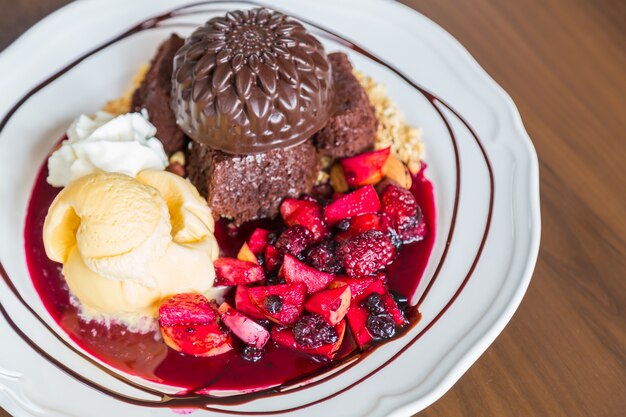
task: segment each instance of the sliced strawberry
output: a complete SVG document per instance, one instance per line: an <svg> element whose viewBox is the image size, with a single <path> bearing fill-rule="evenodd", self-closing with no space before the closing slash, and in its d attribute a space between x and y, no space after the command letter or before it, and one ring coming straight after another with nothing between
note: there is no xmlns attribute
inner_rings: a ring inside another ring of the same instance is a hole
<svg viewBox="0 0 626 417"><path fill-rule="evenodd" d="M233 349L231 334L223 332L221 328L216 324L210 324L208 325L187 325L161 326L161 332L163 339L168 346L175 350L189 355L205 357L213 356L225 353Z"/></svg>
<svg viewBox="0 0 626 417"><path fill-rule="evenodd" d="M355 187L378 183L384 177L383 168L389 157L390 153L390 147L382 149L363 153L350 157L341 159L340 163L342 167L346 181L350 187Z"/></svg>
<svg viewBox="0 0 626 417"><path fill-rule="evenodd" d="M267 273L275 272L279 270L282 264L283 256L278 249L274 246L268 244L265 249L265 262L264 266Z"/></svg>
<svg viewBox="0 0 626 417"><path fill-rule="evenodd" d="M337 277L330 283L329 288L337 288L343 286L349 286L351 291L351 296L352 300L360 298L361 294L378 278L373 277L357 278Z"/></svg>
<svg viewBox="0 0 626 417"><path fill-rule="evenodd" d="M367 213L377 213L380 209L380 200L373 186L367 185L339 198L331 203L325 208L324 213L325 221L329 224L335 224L341 220L351 218L355 216Z"/></svg>
<svg viewBox="0 0 626 417"><path fill-rule="evenodd" d="M239 285L236 290L235 297L235 303L236 309L245 314L256 319L265 319L265 316L259 307L251 301L248 291L249 291L249 287L243 285Z"/></svg>
<svg viewBox="0 0 626 417"><path fill-rule="evenodd" d="M173 349L186 354L197 356L212 356L223 353L232 349L232 340L230 334L221 328L218 321L218 315L209 302L204 296L197 294L178 294L166 299L159 309L159 322L161 333L166 344Z"/></svg>
<svg viewBox="0 0 626 417"><path fill-rule="evenodd" d="M306 301L304 306L307 311L321 315L329 324L334 325L338 324L345 316L350 306L351 298L350 286L346 285L337 288L325 290L314 294Z"/></svg>
<svg viewBox="0 0 626 417"><path fill-rule="evenodd" d="M397 326L403 326L407 323L404 315L387 289L382 280L376 280L355 299L354 303L359 303L369 296L371 294L375 292L381 295L381 299L386 312L391 315Z"/></svg>
<svg viewBox="0 0 626 417"><path fill-rule="evenodd" d="M209 301L205 296L195 293L183 293L174 295L163 301L159 308L159 321L162 325L169 326L180 325L203 324L215 322L216 314Z"/></svg>
<svg viewBox="0 0 626 417"><path fill-rule="evenodd" d="M265 277L263 269L260 265L254 263L232 258L219 258L213 263L216 271L216 286L230 286L246 284L263 280Z"/></svg>
<svg viewBox="0 0 626 417"><path fill-rule="evenodd" d="M283 265L279 275L284 276L286 283L301 283L306 284L307 294L312 294L324 289L334 279L334 275L322 272L299 261L293 256L286 254L284 258Z"/></svg>
<svg viewBox="0 0 626 417"><path fill-rule="evenodd" d="M322 208L316 201L306 200L301 199L299 200L288 198L283 201L280 207L281 216L288 227L299 225L305 227L312 232L316 242L320 241L328 234L328 229L323 219Z"/></svg>
<svg viewBox="0 0 626 417"><path fill-rule="evenodd" d="M248 293L251 300L267 318L279 324L288 325L295 323L302 314L306 290L305 284L296 283L294 284L287 284L253 287L248 289Z"/></svg>
<svg viewBox="0 0 626 417"><path fill-rule="evenodd" d="M340 321L335 327L338 337L336 342L323 345L316 348L308 348L296 342L292 329L285 327L282 328L276 327L272 329L272 339L277 345L305 353L305 354L313 356L321 356L332 359L341 346L345 332L346 325L345 321Z"/></svg>
<svg viewBox="0 0 626 417"><path fill-rule="evenodd" d="M365 308L358 305L357 303L353 302L346 316L352 334L359 347L363 349L369 345L374 339L367 329L367 321L369 313Z"/></svg>
<svg viewBox="0 0 626 417"><path fill-rule="evenodd" d="M270 333L262 325L231 307L228 303L224 302L219 308L219 311L222 321L231 331L234 334L247 345L252 346L258 349L262 349L270 338Z"/></svg>
<svg viewBox="0 0 626 417"><path fill-rule="evenodd" d="M248 240L247 244L248 244L249 248L255 255L259 255L263 254L267 244L268 244L270 232L268 230L261 228L256 228Z"/></svg>
<svg viewBox="0 0 626 417"><path fill-rule="evenodd" d="M346 231L338 233L335 239L338 242L343 242L348 240L353 237L368 231L373 230L385 232L387 231L386 223L380 215L375 213L368 213L353 217L350 221L350 225Z"/></svg>

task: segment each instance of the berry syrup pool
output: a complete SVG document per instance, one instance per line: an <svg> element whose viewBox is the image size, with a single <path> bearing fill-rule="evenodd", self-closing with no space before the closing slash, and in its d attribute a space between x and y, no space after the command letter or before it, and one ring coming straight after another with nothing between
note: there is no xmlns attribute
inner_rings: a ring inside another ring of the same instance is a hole
<svg viewBox="0 0 626 417"><path fill-rule="evenodd" d="M266 345L267 353L257 362L248 362L241 357L241 345L222 355L204 358L185 355L168 348L156 332L142 334L131 332L123 325L115 324L108 326L94 321L88 322L82 320L76 307L70 303L70 295L61 270L61 265L48 259L45 253L42 236L44 219L53 200L60 190L47 184L46 179L48 172L45 163L38 174L32 193L25 224L25 251L28 266L33 283L48 312L59 325L80 347L100 360L121 371L152 381L183 388L181 394L192 393L209 394L223 390L248 392L305 381L325 372L358 354L358 349L347 329L343 342L335 358L329 362L319 362L304 354L275 346L271 341ZM389 288L411 299L421 279L429 259L435 239L435 210L433 188L429 180L421 172L413 178L412 191L422 210L428 230L426 237L422 240L402 247L392 264L387 267L388 283ZM216 237L220 246L222 256L236 256L238 250L257 226L272 228L277 222L255 221L236 228L221 220L216 223ZM406 314L409 323L404 329L409 329L419 321L420 316L415 310L415 314ZM396 337L401 337L405 330L399 332Z"/></svg>

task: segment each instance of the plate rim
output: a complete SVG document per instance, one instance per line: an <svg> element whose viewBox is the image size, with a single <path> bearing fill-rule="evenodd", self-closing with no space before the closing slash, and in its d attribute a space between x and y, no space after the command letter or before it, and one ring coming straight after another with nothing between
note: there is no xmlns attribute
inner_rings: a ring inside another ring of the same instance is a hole
<svg viewBox="0 0 626 417"><path fill-rule="evenodd" d="M529 205L531 209L530 215L532 222L528 248L529 257L525 264L515 291L498 318L475 343L472 343L458 362L429 394L416 400L410 401L397 408L393 415L398 415L424 408L442 396L478 358L503 330L519 306L529 284L537 259L539 248L541 229L539 202L539 167L537 155L531 140L525 129L520 115L511 98L499 84L486 72L463 46L450 34L431 20L408 6L388 0L367 0L371 3L385 3L385 6L399 7L412 14L429 22L432 27L440 32L451 41L451 46L455 48L457 55L465 59L473 68L474 73L488 82L500 99L504 99L507 105L507 114L512 117L509 124L516 134L516 138L521 140L525 150L525 158L528 163L528 176L521 177L527 182L527 194L530 198ZM67 13L71 9L78 8L87 3L94 5L105 2L98 0L82 0L66 5L47 16L21 35L0 54L0 66L10 51L18 50L28 42L29 37L37 36L38 32L42 32L56 20L58 16ZM22 413L26 410L9 411L15 413Z"/></svg>

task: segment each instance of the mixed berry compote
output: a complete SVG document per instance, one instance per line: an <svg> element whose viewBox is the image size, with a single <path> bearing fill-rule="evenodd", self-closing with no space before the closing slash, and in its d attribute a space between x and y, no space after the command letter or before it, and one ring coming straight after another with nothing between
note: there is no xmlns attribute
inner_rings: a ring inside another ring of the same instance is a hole
<svg viewBox="0 0 626 417"><path fill-rule="evenodd" d="M64 331L83 349L116 369L159 383L180 387L183 393L209 394L224 390L248 392L310 379L362 351L374 349L380 342L392 337L399 337L420 319L419 312L406 306L406 300L411 300L425 270L435 239L435 209L432 185L422 172L414 176L410 191L421 212L411 214L420 225L403 231L402 225L392 223L402 218L403 205L391 205L389 211L395 215L385 221L398 231L383 239L380 230L359 230L358 236L349 236L357 228L367 228L377 219L362 215L359 223L332 220L330 239L303 250L297 246L309 237L297 227L287 227L281 220L264 220L249 222L237 228L224 218L217 222L215 233L222 257L235 257L256 228L262 227L272 232L275 237L272 243L284 253L294 253L293 259L333 273L377 276L393 296L393 305L400 308L405 324L397 330L387 318L389 314L373 314L386 311L384 303L377 295L364 296L359 305L368 315L363 320L368 330L366 340L347 326L339 348L330 359L283 347L274 339L281 329L274 326L273 339L266 344L262 357L258 357L233 336L234 348L224 354L208 357L198 357L178 352L166 345L157 331L142 334L129 331L125 325L82 320L75 303L70 302L70 294L61 271L61 265L48 259L44 248L42 233L44 220L51 203L60 190L46 184L47 170L45 164L40 170L33 189L25 224L25 248L27 262L34 285L49 313ZM302 339L308 330L324 327L313 314L296 325ZM378 190L383 208L386 200L403 201L402 190L389 188L384 191ZM386 263L383 269L361 261L364 249L375 255L373 261ZM266 297L265 302L269 309L275 309L274 299ZM235 306L234 289L226 299ZM339 256L344 267L333 265ZM306 196L302 201L316 201L314 197ZM342 196L334 195L327 198L335 201ZM268 280L281 278L268 275ZM313 337L323 337L313 332Z"/></svg>

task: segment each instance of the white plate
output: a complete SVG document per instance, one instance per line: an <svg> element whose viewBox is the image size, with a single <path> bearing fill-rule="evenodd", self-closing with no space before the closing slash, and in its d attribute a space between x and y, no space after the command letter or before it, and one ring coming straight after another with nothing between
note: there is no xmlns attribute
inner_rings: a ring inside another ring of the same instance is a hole
<svg viewBox="0 0 626 417"><path fill-rule="evenodd" d="M332 29L390 63L415 82L442 98L475 129L476 137L438 100L433 107L427 99L391 70L355 51L348 51L356 67L386 84L412 124L422 127L427 150L428 174L435 186L438 228L436 246L417 296L423 293L435 272L447 246L449 251L422 306L423 319L409 334L382 347L347 372L318 385L277 397L271 397L228 408L229 412L271 412L296 408L289 416L408 416L432 403L451 387L497 336L514 313L528 285L537 256L540 231L537 157L511 100L451 36L423 16L399 4L378 0L273 1L264 3ZM0 261L10 280L0 280L0 303L24 335L69 369L115 392L156 400L109 376L55 338L68 339L47 314L32 285L25 263L23 231L27 203L36 172L47 152L76 114L96 111L105 101L122 93L139 64L149 60L157 44L172 30L187 34L191 26L172 26L141 32L108 47L81 62L30 98L14 113L0 133ZM73 3L40 22L0 55L0 117L4 117L29 90L80 56L146 18L185 4L190 0L167 1L87 0ZM162 416L174 414L169 408L155 409L131 405L94 390L63 371L29 347L0 314L0 405L16 416ZM222 2L195 7L206 13L188 15L167 23L201 23L217 10L248 7L240 3ZM28 311L9 288L11 281L25 301L51 327L51 332ZM442 112L455 134L460 168L457 179L453 141L437 109ZM335 40L324 38L328 50L347 49ZM457 216L453 223L456 187L460 187ZM494 189L490 188L489 162L493 173ZM395 357L389 365L373 373L378 367ZM488 229L482 251L480 244Z"/></svg>

